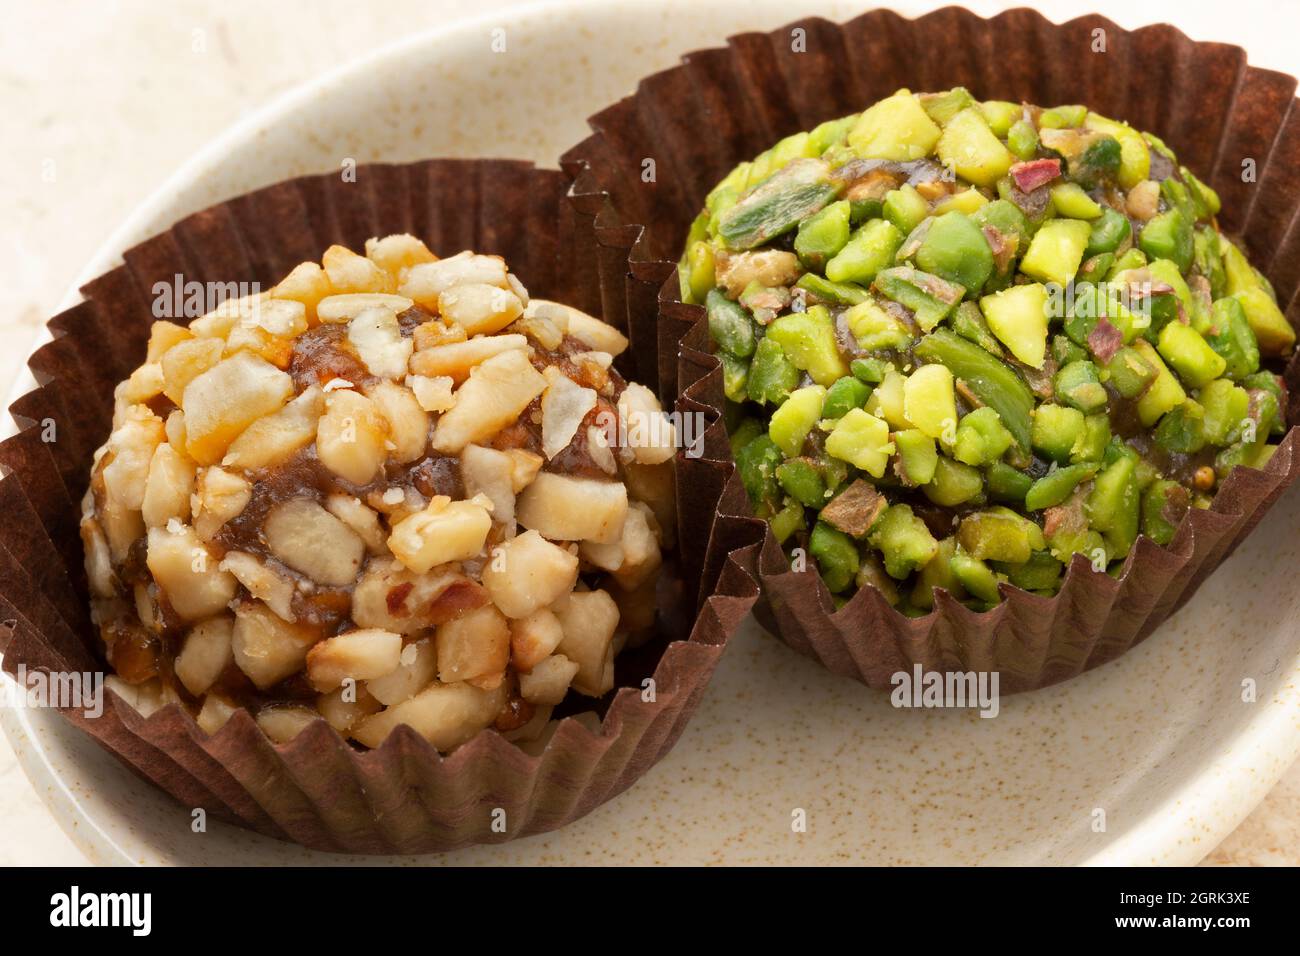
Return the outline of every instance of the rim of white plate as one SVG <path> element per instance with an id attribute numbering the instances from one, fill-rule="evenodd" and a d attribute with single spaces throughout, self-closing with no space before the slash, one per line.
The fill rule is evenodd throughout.
<path id="1" fill-rule="evenodd" d="M 1195 863 L 1232 832 L 1264 798 L 1284 772 L 1300 755 L 1300 728 L 1289 708 L 1282 702 L 1260 708 L 1228 751 L 1206 763 L 1128 832 L 1082 862 L 1088 865 L 1141 865 L 1155 858 L 1185 857 L 1180 863 Z M 338 84 L 363 76 L 370 66 L 419 47 L 478 30 L 501 19 L 499 10 L 414 34 L 351 60 L 276 96 L 223 131 L 183 163 L 137 206 L 91 257 L 57 307 L 60 312 L 81 300 L 80 287 L 115 265 L 147 223 L 158 218 L 179 191 L 222 163 L 234 145 L 248 141 L 261 129 Z M 15 748 L 18 762 L 44 804 L 78 849 L 92 859 L 135 865 L 138 861 L 97 821 L 95 813 L 66 785 L 45 749 L 37 744 L 27 708 L 0 708 L 0 726 L 11 741 L 18 735 L 30 745 Z M 509 9 L 514 22 L 594 5 L 598 0 L 541 0 Z M 9 392 L 6 406 L 38 384 L 25 363 Z M 689 6 L 692 0 L 624 0 L 625 6 Z M 28 357 L 50 339 L 49 328 L 43 324 L 32 340 Z M 0 439 L 16 431 L 10 415 L 0 420 Z M 1293 662 L 1292 681 L 1300 680 L 1300 657 Z M 1202 828 L 1206 819 L 1221 823 L 1209 833 Z M 1225 812 L 1223 802 L 1234 805 L 1234 812 Z M 1261 772 L 1260 768 L 1278 768 L 1275 773 Z"/>

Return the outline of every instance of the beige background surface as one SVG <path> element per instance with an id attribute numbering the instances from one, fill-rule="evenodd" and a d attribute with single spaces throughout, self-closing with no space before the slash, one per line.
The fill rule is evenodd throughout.
<path id="1" fill-rule="evenodd" d="M 278 3 L 251 0 L 144 2 L 140 0 L 46 0 L 38 4 L 0 1 L 0 109 L 5 114 L 5 172 L 0 196 L 0 382 L 8 389 L 39 325 L 52 313 L 78 271 L 119 222 L 183 161 L 240 116 L 323 71 L 411 33 L 434 28 L 459 17 L 499 11 L 508 25 L 512 0 L 462 2 L 387 0 L 381 5 L 348 0 Z M 1300 65 L 1294 42 L 1300 14 L 1291 3 L 1234 0 L 1229 17 L 1222 2 L 1049 2 L 1034 5 L 1056 21 L 1096 9 L 1127 27 L 1163 20 L 1173 21 L 1194 37 L 1242 44 L 1256 64 L 1295 73 Z M 49 816 L 0 735 L 0 864 L 78 864 L 84 859 Z M 1298 765 L 1239 829 L 1206 862 L 1222 864 L 1300 864 L 1300 769 Z M 985 15 L 1011 3 L 975 2 L 967 4 Z"/>

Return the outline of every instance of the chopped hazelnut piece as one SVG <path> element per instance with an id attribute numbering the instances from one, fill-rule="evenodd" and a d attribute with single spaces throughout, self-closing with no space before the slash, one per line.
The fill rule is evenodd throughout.
<path id="1" fill-rule="evenodd" d="M 351 585 L 360 569 L 365 549 L 363 540 L 343 522 L 310 498 L 298 498 L 276 505 L 266 516 L 264 530 L 267 546 L 280 561 L 320 584 L 338 586 Z"/>
<path id="2" fill-rule="evenodd" d="M 225 466 L 248 470 L 265 468 L 285 461 L 295 452 L 309 445 L 316 437 L 319 419 L 324 408 L 324 394 L 320 387 L 314 385 L 309 387 L 279 410 L 252 423 L 230 446 L 221 462 Z"/>
<path id="3" fill-rule="evenodd" d="M 599 697 L 612 688 L 612 643 L 619 619 L 618 606 L 604 589 L 586 592 L 575 592 L 554 607 L 564 634 L 557 651 L 580 666 L 574 680 L 574 687 L 584 694 Z"/>
<path id="4" fill-rule="evenodd" d="M 543 660 L 550 656 L 563 639 L 563 631 L 558 618 L 547 608 L 541 608 L 526 616 L 510 621 L 511 639 L 511 662 L 519 672 L 526 673 L 532 670 Z"/>
<path id="5" fill-rule="evenodd" d="M 559 653 L 546 658 L 533 667 L 531 671 L 520 675 L 520 694 L 531 703 L 543 705 L 556 705 L 563 701 L 574 678 L 579 670 L 579 664 Z"/>
<path id="6" fill-rule="evenodd" d="M 286 299 L 300 302 L 304 305 L 309 319 L 314 320 L 318 303 L 332 292 L 328 277 L 318 263 L 304 262 L 297 266 L 271 290 L 271 297 L 278 299 Z"/>
<path id="7" fill-rule="evenodd" d="M 399 659 L 399 666 L 390 673 L 367 681 L 366 688 L 375 699 L 388 707 L 410 698 L 435 679 L 437 668 L 437 653 L 433 639 L 426 639 L 406 644 L 402 649 Z"/>
<path id="8" fill-rule="evenodd" d="M 380 293 L 357 292 L 327 296 L 318 303 L 316 310 L 320 322 L 329 323 L 346 323 L 365 312 L 377 309 L 397 315 L 412 307 L 413 303 L 410 299 L 402 296 Z"/>
<path id="9" fill-rule="evenodd" d="M 455 748 L 492 723 L 505 700 L 504 685 L 492 691 L 481 690 L 463 682 L 433 684 L 411 698 L 359 722 L 353 731 L 353 737 L 366 746 L 378 747 L 393 730 L 404 723 L 440 750 L 447 751 Z"/>
<path id="10" fill-rule="evenodd" d="M 436 630 L 436 642 L 439 680 L 445 683 L 491 676 L 503 672 L 509 662 L 510 646 L 510 630 L 506 618 L 493 605 L 487 605 L 442 624 Z"/>
<path id="11" fill-rule="evenodd" d="M 395 311 L 385 308 L 368 308 L 349 321 L 347 335 L 348 341 L 370 373 L 379 378 L 402 380 L 407 373 L 407 365 L 413 351 L 413 341 L 401 334 Z"/>
<path id="12" fill-rule="evenodd" d="M 567 334 L 586 344 L 590 348 L 616 356 L 625 351 L 629 344 L 627 337 L 616 328 L 579 310 L 563 304 L 541 299 L 531 299 L 526 315 L 540 315 L 555 321 L 562 321 Z"/>
<path id="13" fill-rule="evenodd" d="M 483 586 L 460 571 L 456 564 L 449 564 L 416 574 L 394 559 L 378 558 L 370 562 L 354 589 L 352 615 L 355 622 L 365 627 L 377 627 L 408 635 L 413 635 L 489 603 L 487 593 Z"/>
<path id="14" fill-rule="evenodd" d="M 187 450 L 191 458 L 202 464 L 212 464 L 220 460 L 228 447 L 241 432 L 259 418 L 277 410 L 293 395 L 293 382 L 289 375 L 264 360 L 247 352 L 240 352 L 196 376 L 184 388 L 182 407 L 185 411 Z"/>
<path id="15" fill-rule="evenodd" d="M 493 553 L 493 560 L 483 569 L 483 583 L 493 602 L 507 617 L 522 618 L 568 594 L 576 584 L 579 565 L 578 558 L 567 550 L 545 539 L 535 530 L 531 530 L 503 544 Z"/>
<path id="16" fill-rule="evenodd" d="M 150 527 L 165 526 L 173 517 L 183 522 L 189 520 L 191 512 L 190 500 L 195 485 L 196 465 L 175 450 L 173 446 L 164 442 L 156 447 L 150 463 L 141 508 L 145 524 Z"/>
<path id="17" fill-rule="evenodd" d="M 210 553 L 191 527 L 174 522 L 167 528 L 153 528 L 148 531 L 147 566 L 170 605 L 182 619 L 196 621 L 220 612 L 235 596 L 238 581 L 230 574 L 220 570 L 218 559 Z"/>
<path id="18" fill-rule="evenodd" d="M 374 555 L 387 553 L 387 535 L 379 519 L 378 514 L 355 497 L 344 494 L 329 495 L 323 506 L 333 515 L 344 523 L 364 542 L 367 552 Z"/>
<path id="19" fill-rule="evenodd" d="M 160 363 L 154 362 L 139 366 L 125 382 L 118 387 L 118 397 L 131 404 L 140 404 L 145 403 L 162 393 L 165 385 L 164 374 Z"/>
<path id="20" fill-rule="evenodd" d="M 493 357 L 477 367 L 456 394 L 456 404 L 438 420 L 431 443 L 435 449 L 446 454 L 459 452 L 468 444 L 482 441 L 494 435 L 517 418 L 527 405 L 546 388 L 546 379 L 534 369 L 522 351 L 509 351 Z"/>
<path id="21" fill-rule="evenodd" d="M 552 459 L 570 444 L 589 412 L 597 405 L 597 393 L 593 389 L 580 386 L 558 369 L 553 366 L 546 369 L 544 375 L 547 385 L 542 395 L 541 407 L 542 417 L 542 450 L 548 459 Z"/>
<path id="22" fill-rule="evenodd" d="M 440 376 L 430 377 L 422 375 L 408 376 L 408 384 L 421 407 L 427 412 L 442 412 L 450 409 L 454 403 L 453 392 L 454 382 L 450 376 Z"/>
<path id="23" fill-rule="evenodd" d="M 225 339 L 234 327 L 242 322 L 250 322 L 262 305 L 269 297 L 269 293 L 254 293 L 243 297 L 227 299 L 214 309 L 190 323 L 190 330 L 196 337 Z"/>
<path id="24" fill-rule="evenodd" d="M 423 241 L 409 234 L 393 234 L 386 237 L 368 239 L 365 244 L 365 255 L 395 278 L 399 277 L 404 271 L 415 265 L 437 261 L 437 257 L 430 251 Z"/>
<path id="25" fill-rule="evenodd" d="M 461 477 L 467 494 L 471 496 L 482 494 L 492 501 L 492 520 L 507 527 L 512 536 L 514 529 L 515 490 L 513 484 L 514 460 L 508 453 L 476 445 L 468 445 L 461 451 Z"/>
<path id="26" fill-rule="evenodd" d="M 411 373 L 427 377 L 450 377 L 456 385 L 464 382 L 475 368 L 495 356 L 517 351 L 523 353 L 527 346 L 527 339 L 521 335 L 506 334 L 493 336 L 483 336 L 422 349 L 415 352 L 410 361 Z"/>
<path id="27" fill-rule="evenodd" d="M 339 293 L 362 292 L 393 292 L 395 284 L 392 277 L 372 261 L 340 245 L 333 245 L 326 250 L 322 258 L 322 265 L 334 290 Z"/>
<path id="28" fill-rule="evenodd" d="M 238 473 L 214 466 L 202 470 L 197 480 L 195 493 L 191 501 L 195 530 L 199 537 L 206 541 L 211 540 L 225 523 L 240 514 L 251 499 L 252 485 Z"/>
<path id="29" fill-rule="evenodd" d="M 598 567 L 610 572 L 624 589 L 631 590 L 636 588 L 659 569 L 661 562 L 660 544 L 654 528 L 658 524 L 647 505 L 636 501 L 628 510 L 621 537 L 617 542 L 598 544 L 588 541 L 582 543 L 581 555 Z"/>
<path id="30" fill-rule="evenodd" d="M 232 650 L 235 663 L 258 688 L 265 690 L 301 670 L 315 638 L 312 630 L 286 622 L 260 601 L 246 601 L 235 608 L 236 619 L 232 634 Z"/>
<path id="31" fill-rule="evenodd" d="M 330 392 L 326 400 L 326 413 L 319 419 L 316 437 L 317 454 L 324 465 L 345 480 L 362 486 L 372 480 L 380 469 L 387 453 L 388 424 L 371 399 L 356 392 L 345 389 Z"/>
<path id="32" fill-rule="evenodd" d="M 491 523 L 489 511 L 490 501 L 480 496 L 479 500 L 454 502 L 445 496 L 435 496 L 425 509 L 403 519 L 395 525 L 388 541 L 389 550 L 411 571 L 426 572 L 436 565 L 473 558 L 482 551 Z"/>
<path id="33" fill-rule="evenodd" d="M 133 406 L 125 422 L 110 435 L 108 447 L 111 457 L 103 470 L 104 489 L 108 497 L 126 509 L 137 511 L 142 508 L 148 476 L 156 448 L 165 440 L 165 430 L 162 421 L 144 406 Z"/>
<path id="34" fill-rule="evenodd" d="M 151 327 L 150 335 L 147 347 L 146 364 L 158 363 L 166 352 L 179 343 L 193 338 L 193 334 L 186 328 L 169 321 L 155 321 Z"/>
<path id="35" fill-rule="evenodd" d="M 160 360 L 164 381 L 164 393 L 173 403 L 181 404 L 186 387 L 192 380 L 221 361 L 224 351 L 224 343 L 221 339 L 201 338 L 180 342 L 167 351 Z"/>
<path id="36" fill-rule="evenodd" d="M 620 421 L 626 434 L 628 449 L 637 462 L 650 465 L 662 463 L 676 455 L 676 428 L 664 413 L 658 400 L 651 391 L 643 386 L 633 383 L 625 388 L 619 398 L 617 407 Z"/>
<path id="37" fill-rule="evenodd" d="M 484 284 L 508 288 L 505 262 L 499 257 L 463 252 L 457 255 L 431 263 L 414 265 L 408 270 L 399 290 L 402 294 L 425 306 L 436 308 L 442 293 L 456 286 L 472 284 Z"/>
<path id="38" fill-rule="evenodd" d="M 335 690 L 316 699 L 316 707 L 328 723 L 336 730 L 344 734 L 348 733 L 358 722 L 382 709 L 383 705 L 369 693 L 366 686 L 348 682 Z"/>
<path id="39" fill-rule="evenodd" d="M 468 283 L 455 286 L 440 293 L 438 300 L 438 308 L 444 319 L 452 322 L 464 329 L 467 335 L 490 334 L 500 331 L 516 319 L 523 311 L 523 304 L 514 292 L 495 285 L 484 283 Z"/>
<path id="40" fill-rule="evenodd" d="M 186 635 L 182 648 L 175 661 L 175 673 L 187 690 L 197 696 L 207 692 L 233 660 L 232 649 L 233 617 L 221 615 L 198 623 Z"/>
<path id="41" fill-rule="evenodd" d="M 510 449 L 505 452 L 512 459 L 512 483 L 513 491 L 517 494 L 529 485 L 537 476 L 544 461 L 541 456 L 523 449 Z"/>
<path id="42" fill-rule="evenodd" d="M 368 396 L 386 422 L 391 447 L 390 456 L 394 461 L 403 464 L 414 461 L 424 454 L 428 441 L 430 422 L 429 416 L 410 389 L 390 381 L 382 381 L 368 389 Z"/>
<path id="43" fill-rule="evenodd" d="M 399 667 L 402 648 L 402 635 L 376 629 L 362 629 L 329 638 L 313 646 L 307 653 L 306 661 L 308 678 L 317 691 L 327 692 L 341 685 L 344 680 L 364 681 L 382 677 L 391 673 Z"/>
<path id="44" fill-rule="evenodd" d="M 525 527 L 537 530 L 541 535 L 552 540 L 575 541 L 588 540 L 599 543 L 609 543 L 619 540 L 628 507 L 627 490 L 623 483 L 565 476 L 546 472 L 541 474 L 519 495 L 516 511 L 517 520 Z"/>
<path id="45" fill-rule="evenodd" d="M 295 622 L 296 616 L 292 608 L 294 589 L 292 582 L 278 574 L 252 554 L 238 551 L 228 551 L 219 566 L 221 570 L 230 572 L 252 596 L 264 602 L 282 619 L 291 623 Z"/>

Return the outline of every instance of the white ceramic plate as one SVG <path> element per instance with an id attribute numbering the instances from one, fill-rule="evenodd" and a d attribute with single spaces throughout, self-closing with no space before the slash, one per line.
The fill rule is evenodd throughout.
<path id="1" fill-rule="evenodd" d="M 1053 689 L 1005 700 L 997 719 L 981 719 L 971 711 L 895 711 L 884 696 L 830 675 L 749 624 L 735 637 L 702 707 L 675 750 L 627 793 L 559 833 L 432 858 L 396 858 L 401 863 L 1079 863 L 1192 864 L 1204 856 L 1248 814 L 1300 752 L 1300 643 L 1295 630 L 1300 601 L 1290 570 L 1300 565 L 1300 490 L 1278 503 L 1264 526 L 1155 637 L 1120 660 Z M 806 12 L 846 20 L 860 5 L 760 0 L 722 7 L 675 2 L 530 7 L 411 39 L 305 87 L 241 123 L 177 173 L 106 244 L 81 276 L 85 280 L 117 264 L 121 250 L 207 204 L 289 176 L 339 167 L 343 159 L 401 161 L 432 155 L 509 155 L 548 164 L 586 133 L 585 116 L 627 92 L 638 77 L 673 64 L 678 55 L 744 29 L 769 29 Z M 25 770 L 63 828 L 92 861 L 107 863 L 277 864 L 349 862 L 215 824 L 204 834 L 191 833 L 189 812 L 135 777 L 54 714 L 3 708 L 0 718 Z M 506 26 L 507 53 L 491 53 L 491 29 Z M 1242 701 L 1245 680 L 1256 682 L 1256 702 Z M 806 814 L 806 833 L 790 825 L 798 809 Z"/>

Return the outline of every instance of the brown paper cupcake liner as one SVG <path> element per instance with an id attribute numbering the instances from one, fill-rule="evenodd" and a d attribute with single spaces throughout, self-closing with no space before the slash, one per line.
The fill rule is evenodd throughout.
<path id="1" fill-rule="evenodd" d="M 77 521 L 92 454 L 109 433 L 114 388 L 142 359 L 152 317 L 152 286 L 159 281 L 258 282 L 266 289 L 302 260 L 317 260 L 333 242 L 357 249 L 371 236 L 410 231 L 444 255 L 467 248 L 502 255 L 532 293 L 602 315 L 604 301 L 621 301 L 623 290 L 602 288 L 600 260 L 612 252 L 598 242 L 590 219 L 564 198 L 568 182 L 562 173 L 511 161 L 435 160 L 411 164 L 360 166 L 354 183 L 332 173 L 288 181 L 212 206 L 124 253 L 124 264 L 83 287 L 84 302 L 50 320 L 53 338 L 29 360 L 40 386 L 13 403 L 19 433 L 0 444 L 0 507 L 7 518 L 0 533 L 0 615 L 5 671 L 102 672 L 105 668 L 90 614 Z M 532 756 L 489 729 L 446 756 L 405 726 L 372 751 L 356 750 L 321 720 L 284 745 L 273 744 L 244 710 L 210 737 L 176 704 L 145 717 L 111 692 L 98 719 L 69 708 L 62 713 L 140 775 L 176 797 L 180 814 L 196 807 L 264 834 L 332 852 L 424 853 L 538 833 L 567 824 L 626 789 L 670 749 L 693 714 L 730 633 L 753 605 L 758 590 L 740 563 L 724 561 L 702 601 L 698 562 L 670 558 L 660 579 L 659 634 L 647 645 L 619 656 L 615 691 L 591 706 L 604 718 L 598 733 L 566 717 L 540 755 Z M 652 311 L 609 316 L 636 344 L 621 359 L 624 371 L 672 398 L 660 376 L 655 315 Z M 497 810 L 505 810 L 505 833 L 491 828 Z M 654 678 L 654 701 L 643 699 L 644 678 Z M 679 525 L 678 541 L 691 541 L 690 524 Z M 687 481 L 680 492 L 695 498 Z"/>
<path id="2" fill-rule="evenodd" d="M 931 614 L 911 619 L 892 609 L 874 588 L 862 589 L 837 612 L 819 576 L 795 573 L 765 523 L 755 519 L 734 467 L 721 417 L 724 400 L 719 362 L 711 355 L 703 308 L 681 303 L 676 268 L 688 228 L 716 181 L 787 134 L 857 111 L 902 87 L 931 91 L 966 85 L 976 96 L 1044 104 L 1081 103 L 1160 135 L 1188 166 L 1216 187 L 1223 200 L 1222 228 L 1243 238 L 1252 260 L 1269 276 L 1293 325 L 1300 321 L 1300 109 L 1292 109 L 1295 78 L 1249 66 L 1243 49 L 1193 41 L 1169 24 L 1128 31 L 1097 15 L 1058 25 L 1025 8 L 987 19 L 953 6 L 913 20 L 879 9 L 841 25 L 813 17 L 770 32 L 734 35 L 724 47 L 687 54 L 680 65 L 644 79 L 634 94 L 590 119 L 595 134 L 568 152 L 561 163 L 575 180 L 575 198 L 603 242 L 626 251 L 624 298 L 604 308 L 634 318 L 658 307 L 661 363 L 666 363 L 676 340 L 678 408 L 700 411 L 711 421 L 703 457 L 682 462 L 681 481 L 710 495 L 689 503 L 695 521 L 714 509 L 719 517 L 699 566 L 705 576 L 719 570 L 738 541 L 758 542 L 746 567 L 762 585 L 758 619 L 795 649 L 873 687 L 889 687 L 891 675 L 919 664 L 927 671 L 999 671 L 1006 693 L 1047 686 L 1113 659 L 1150 634 L 1235 548 L 1300 471 L 1299 437 L 1293 427 L 1264 470 L 1238 469 L 1223 483 L 1210 510 L 1192 512 L 1166 549 L 1141 537 L 1118 577 L 1093 572 L 1083 556 L 1073 558 L 1058 596 L 1047 599 L 1004 584 L 997 608 L 977 614 L 942 592 Z M 1296 361 L 1286 372 L 1292 396 L 1287 422 L 1295 424 L 1300 407 Z"/>

